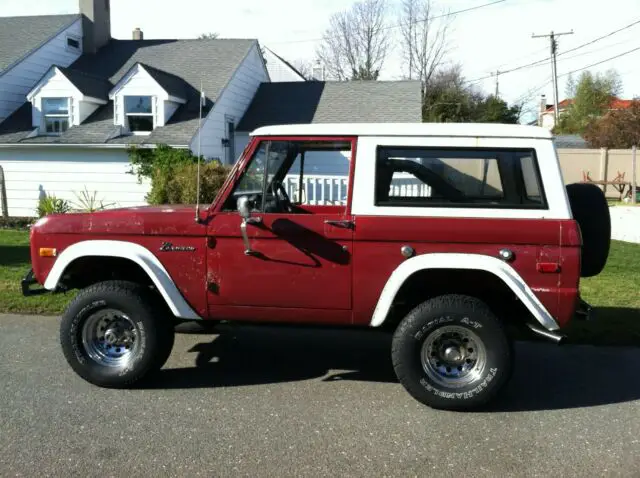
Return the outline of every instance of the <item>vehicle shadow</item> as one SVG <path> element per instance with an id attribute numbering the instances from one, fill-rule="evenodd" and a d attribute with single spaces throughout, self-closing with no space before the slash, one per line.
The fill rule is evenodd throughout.
<path id="1" fill-rule="evenodd" d="M 188 351 L 195 354 L 195 363 L 192 367 L 163 369 L 154 379 L 144 384 L 145 388 L 176 389 L 243 386 L 319 379 L 325 382 L 338 380 L 397 383 L 390 357 L 391 335 L 382 332 L 363 330 L 333 330 L 309 328 L 269 327 L 247 327 L 230 328 L 219 335 L 212 335 L 210 340 L 196 344 Z M 632 380 L 640 366 L 640 349 L 624 347 L 597 347 L 589 345 L 571 345 L 559 346 L 542 342 L 517 342 L 515 349 L 515 369 L 511 380 L 501 396 L 483 412 L 523 411 L 547 410 L 584 407 L 626 402 L 640 399 L 640 381 Z"/>
<path id="2" fill-rule="evenodd" d="M 390 335 L 382 332 L 367 330 L 300 328 L 279 326 L 265 327 L 242 326 L 226 328 L 222 325 L 220 335 L 211 335 L 212 340 L 196 344 L 188 351 L 195 354 L 195 367 L 161 370 L 156 379 L 146 385 L 150 388 L 193 388 L 227 386 L 239 386 L 276 383 L 321 378 L 325 381 L 345 379 L 378 382 L 396 382 L 389 354 L 391 339 Z"/>

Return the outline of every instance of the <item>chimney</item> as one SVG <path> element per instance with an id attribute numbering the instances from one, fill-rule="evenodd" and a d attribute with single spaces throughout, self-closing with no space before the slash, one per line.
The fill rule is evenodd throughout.
<path id="1" fill-rule="evenodd" d="M 142 30 L 138 27 L 137 27 L 133 30 L 132 35 L 132 39 L 135 40 L 143 40 L 143 34 Z"/>
<path id="2" fill-rule="evenodd" d="M 316 63 L 313 67 L 312 70 L 312 79 L 318 81 L 324 81 L 325 79 L 325 74 L 324 67 L 318 59 Z"/>
<path id="3" fill-rule="evenodd" d="M 110 7 L 110 0 L 79 0 L 80 13 L 82 14 L 83 42 L 83 53 L 95 53 L 109 42 L 111 38 Z"/>
<path id="4" fill-rule="evenodd" d="M 540 100 L 540 113 L 544 113 L 546 111 L 547 107 L 546 99 L 546 95 L 542 94 Z"/>
<path id="5" fill-rule="evenodd" d="M 538 116 L 538 126 L 542 126 L 542 114 L 546 111 L 547 107 L 546 99 L 546 95 L 542 94 L 540 98 L 540 102 Z"/>

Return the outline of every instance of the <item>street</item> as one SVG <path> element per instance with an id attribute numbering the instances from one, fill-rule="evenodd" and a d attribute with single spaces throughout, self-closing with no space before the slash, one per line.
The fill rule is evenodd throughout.
<path id="1" fill-rule="evenodd" d="M 396 382 L 389 358 L 389 337 L 377 332 L 253 327 L 223 331 L 222 335 L 179 334 L 169 363 L 145 389 L 107 391 L 80 380 L 65 363 L 58 342 L 58 319 L 47 317 L 5 315 L 0 318 L 0 476 L 466 476 L 566 476 L 637 475 L 640 465 L 640 380 L 640 350 L 525 343 L 517 344 L 515 373 L 505 395 L 489 410 L 471 413 L 436 412 L 419 404 Z"/>

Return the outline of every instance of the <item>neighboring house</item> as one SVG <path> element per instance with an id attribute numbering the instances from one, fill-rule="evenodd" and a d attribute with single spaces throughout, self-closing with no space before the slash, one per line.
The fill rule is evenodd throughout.
<path id="1" fill-rule="evenodd" d="M 545 95 L 541 95 L 541 100 L 537 124 L 547 129 L 552 130 L 555 126 L 555 108 L 553 104 L 547 104 Z M 609 106 L 608 111 L 624 109 L 629 108 L 634 100 L 627 100 L 614 98 Z M 570 98 L 562 100 L 558 104 L 558 111 L 561 116 L 565 111 L 573 104 L 574 100 Z"/>
<path id="2" fill-rule="evenodd" d="M 235 126 L 246 110 L 260 84 L 270 81 L 258 42 L 254 40 L 143 40 L 141 30 L 135 30 L 131 41 L 110 39 L 108 0 L 80 0 L 82 15 L 51 17 L 21 17 L 14 35 L 33 30 L 30 25 L 51 24 L 48 36 L 43 34 L 32 42 L 36 50 L 15 48 L 14 59 L 9 59 L 9 47 L 2 43 L 3 63 L 12 69 L 0 76 L 0 82 L 7 76 L 21 87 L 7 99 L 0 95 L 0 105 L 6 116 L 0 124 L 0 164 L 4 169 L 10 216 L 33 216 L 38 198 L 50 193 L 71 200 L 86 187 L 90 191 L 98 191 L 98 198 L 124 206 L 143 204 L 148 184 L 139 184 L 136 177 L 127 173 L 130 168 L 127 150 L 128 146 L 153 147 L 160 143 L 201 152 L 203 156 L 231 164 L 236 156 L 234 136 Z M 14 71 L 32 71 L 31 58 L 40 54 L 39 68 L 31 79 L 16 78 Z M 67 38 L 76 39 L 81 51 L 70 54 Z M 204 94 L 201 129 L 200 125 L 201 86 Z M 59 51 L 45 57 L 40 52 Z M 91 51 L 83 48 L 88 44 L 96 46 Z M 92 43 L 82 40 L 92 36 Z M 96 38 L 96 31 L 103 35 Z"/>
<path id="3" fill-rule="evenodd" d="M 244 148 L 249 140 L 249 133 L 259 127 L 280 124 L 357 123 L 413 123 L 422 121 L 420 81 L 358 81 L 336 82 L 308 81 L 287 83 L 266 83 L 261 85 L 252 102 L 237 128 L 236 149 Z M 312 204 L 344 204 L 347 198 L 350 151 L 338 151 L 307 153 L 304 158 L 298 158 L 284 181 L 287 192 L 293 200 L 305 200 Z M 411 183 L 411 178 L 396 177 L 398 183 L 406 182 L 405 187 L 418 187 Z M 300 166 L 304 171 L 304 183 L 300 184 Z"/>
<path id="4" fill-rule="evenodd" d="M 302 73 L 301 73 L 290 63 L 265 46 L 262 51 L 263 55 L 270 78 L 272 82 L 295 82 L 307 80 Z"/>
<path id="5" fill-rule="evenodd" d="M 148 180 L 141 183 L 130 173 L 129 147 L 153 148 L 160 143 L 187 150 L 232 165 L 247 143 L 249 132 L 259 126 L 280 123 L 353 122 L 421 122 L 419 82 L 352 82 L 338 83 L 306 81 L 287 61 L 265 48 L 266 62 L 257 39 L 179 40 L 144 40 L 142 30 L 134 29 L 131 40 L 111 39 L 109 0 L 79 0 L 80 14 L 42 17 L 20 17 L 0 20 L 0 165 L 4 171 L 10 216 L 34 216 L 38 199 L 48 194 L 72 201 L 86 188 L 90 192 L 96 191 L 98 199 L 121 206 L 144 205 L 149 186 Z M 328 165 L 318 173 L 326 173 Z"/>
<path id="6" fill-rule="evenodd" d="M 422 122 L 420 81 L 349 81 L 345 82 L 329 81 L 308 81 L 306 82 L 294 82 L 266 83 L 261 85 L 249 107 L 237 126 L 236 139 L 236 150 L 240 151 L 248 142 L 250 132 L 259 127 L 280 124 L 343 123 L 410 122 Z"/>

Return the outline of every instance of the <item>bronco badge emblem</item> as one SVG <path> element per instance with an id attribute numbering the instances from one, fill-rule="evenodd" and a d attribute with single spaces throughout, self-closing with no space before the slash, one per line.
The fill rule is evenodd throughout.
<path id="1" fill-rule="evenodd" d="M 176 252 L 188 252 L 195 251 L 195 247 L 191 246 L 174 246 L 172 243 L 168 242 L 163 242 L 160 247 L 160 251 L 167 252 L 165 251 Z"/>

